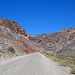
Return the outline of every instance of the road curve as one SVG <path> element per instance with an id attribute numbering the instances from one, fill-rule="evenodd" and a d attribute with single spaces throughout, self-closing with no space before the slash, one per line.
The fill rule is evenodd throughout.
<path id="1" fill-rule="evenodd" d="M 14 58 L 7 61 L 3 62 L 0 63 L 0 75 L 70 75 L 60 69 L 59 67 L 47 58 L 41 54 L 37 52 L 38 53 L 35 53 L 27 55 Z"/>

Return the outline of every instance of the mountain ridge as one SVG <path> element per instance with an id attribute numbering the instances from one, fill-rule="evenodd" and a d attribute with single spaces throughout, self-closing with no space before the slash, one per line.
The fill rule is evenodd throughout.
<path id="1" fill-rule="evenodd" d="M 21 53 L 25 53 L 36 52 L 40 49 L 41 49 L 39 46 L 30 40 L 29 40 L 28 36 L 29 38 L 29 36 L 25 30 L 17 23 L 11 20 L 5 19 L 0 19 L 0 53 L 1 55 L 8 54 L 8 49 L 9 47 L 13 47 L 15 50 L 15 55 L 17 52 L 17 54 Z"/>
<path id="2" fill-rule="evenodd" d="M 39 45 L 39 46 L 43 47 L 46 51 L 50 51 L 54 52 L 54 50 L 57 52 L 64 48 L 65 47 L 67 47 L 67 45 L 73 43 L 75 39 L 75 28 L 67 28 L 69 29 L 65 29 L 58 32 L 52 33 L 54 34 L 49 34 L 48 36 L 39 38 L 37 39 L 38 38 L 33 39 L 35 38 L 31 39 Z"/>

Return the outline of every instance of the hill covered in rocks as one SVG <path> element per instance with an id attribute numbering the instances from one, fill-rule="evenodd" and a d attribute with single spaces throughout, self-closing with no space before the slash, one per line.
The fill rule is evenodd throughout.
<path id="1" fill-rule="evenodd" d="M 56 53 L 58 52 L 59 54 L 62 54 L 63 53 L 66 54 L 66 52 L 68 52 L 67 54 L 72 51 L 71 50 L 74 52 L 75 55 L 75 48 L 74 47 L 75 46 L 75 28 L 68 28 L 68 29 L 65 29 L 55 33 L 56 33 L 50 34 L 48 36 L 45 37 L 41 37 L 41 38 L 37 39 L 37 37 L 32 39 L 32 40 L 34 40 L 36 43 L 39 44 L 39 46 L 43 47 L 45 49 L 45 51 L 51 51 L 53 53 L 55 51 Z M 70 51 L 68 51 L 68 46 L 70 46 Z M 65 50 L 63 48 L 65 48 Z M 63 51 L 66 51 L 66 52 Z M 63 52 L 61 53 L 61 52 Z"/>
<path id="2" fill-rule="evenodd" d="M 0 53 L 1 55 L 6 54 L 8 54 L 9 53 L 8 48 L 11 47 L 15 50 L 15 54 L 24 53 L 25 52 L 26 53 L 35 52 L 39 50 L 40 49 L 38 45 L 35 44 L 35 43 L 28 39 L 29 36 L 25 30 L 17 23 L 11 20 L 5 19 L 0 19 Z"/>

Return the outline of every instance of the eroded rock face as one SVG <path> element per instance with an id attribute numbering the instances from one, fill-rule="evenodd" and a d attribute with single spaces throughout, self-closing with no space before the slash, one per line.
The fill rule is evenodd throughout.
<path id="1" fill-rule="evenodd" d="M 5 19 L 0 19 L 0 53 L 4 54 L 8 54 L 8 49 L 7 51 L 8 47 L 13 47 L 15 50 L 15 54 L 18 53 L 26 53 L 24 52 L 28 53 L 31 52 L 35 52 L 40 48 L 36 46 L 38 45 L 36 45 L 31 41 L 28 39 L 28 35 L 26 31 L 18 24 L 15 22 L 11 20 Z"/>
<path id="2" fill-rule="evenodd" d="M 31 34 L 29 38 L 31 40 L 37 43 L 41 41 L 39 40 L 41 40 L 46 37 L 50 35 L 50 34 L 43 33 L 45 34 L 35 35 Z"/>
<path id="3" fill-rule="evenodd" d="M 65 47 L 63 47 L 59 52 L 58 50 L 57 54 L 70 56 L 75 56 L 75 41 L 73 41 L 73 42 L 69 44 Z"/>
<path id="4" fill-rule="evenodd" d="M 52 51 L 56 50 L 56 52 L 60 51 L 61 49 L 65 47 L 69 44 L 74 42 L 75 38 L 75 28 L 67 28 L 69 29 L 65 29 L 55 33 L 49 35 L 45 37 L 39 38 L 38 41 L 36 37 L 34 41 L 44 48 L 45 50 Z"/>
<path id="5" fill-rule="evenodd" d="M 19 49 L 19 45 L 14 41 L 1 36 L 0 37 L 0 54 L 8 54 L 8 47 L 11 47 L 15 49 L 15 53 L 21 53 L 23 52 Z"/>
<path id="6" fill-rule="evenodd" d="M 27 36 L 27 32 L 17 23 L 11 20 L 5 19 L 0 19 L 0 26 L 5 26 L 2 28 L 7 28 L 14 32 L 19 34 L 22 35 Z"/>

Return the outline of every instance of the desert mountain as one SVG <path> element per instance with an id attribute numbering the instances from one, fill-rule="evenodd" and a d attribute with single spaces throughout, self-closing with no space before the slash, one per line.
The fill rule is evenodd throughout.
<path id="1" fill-rule="evenodd" d="M 72 50 L 72 48 L 74 48 L 73 50 L 75 51 L 75 48 L 74 47 L 71 47 L 72 45 L 75 46 L 75 28 L 68 28 L 68 29 L 65 29 L 55 33 L 56 33 L 50 34 L 48 36 L 45 37 L 42 37 L 37 39 L 37 37 L 36 38 L 33 38 L 34 41 L 36 42 L 37 44 L 39 44 L 40 46 L 43 47 L 46 51 L 51 51 L 52 53 L 54 51 L 57 53 L 58 52 L 61 53 L 62 51 L 64 51 L 68 49 L 68 46 L 70 46 L 70 51 Z M 65 48 L 65 50 L 63 48 Z M 68 52 L 70 52 L 68 51 Z M 73 44 L 72 44 L 73 43 Z M 59 51 L 60 51 L 60 52 Z M 67 51 L 66 51 L 67 52 Z M 64 53 L 65 53 L 65 52 Z"/>
<path id="2" fill-rule="evenodd" d="M 61 50 L 56 53 L 58 54 L 71 56 L 75 56 L 75 41 L 69 44 L 65 47 L 61 49 Z"/>
<path id="3" fill-rule="evenodd" d="M 7 54 L 8 52 L 8 48 L 11 47 L 15 49 L 15 53 L 29 52 L 35 52 L 41 48 L 37 47 L 39 46 L 37 45 L 28 39 L 29 36 L 25 30 L 17 23 L 11 20 L 5 19 L 0 19 L 0 53 L 3 54 Z"/>
<path id="4" fill-rule="evenodd" d="M 43 38 L 51 34 L 44 33 L 44 34 L 37 35 L 31 34 L 29 39 L 37 43 L 38 40 Z"/>

